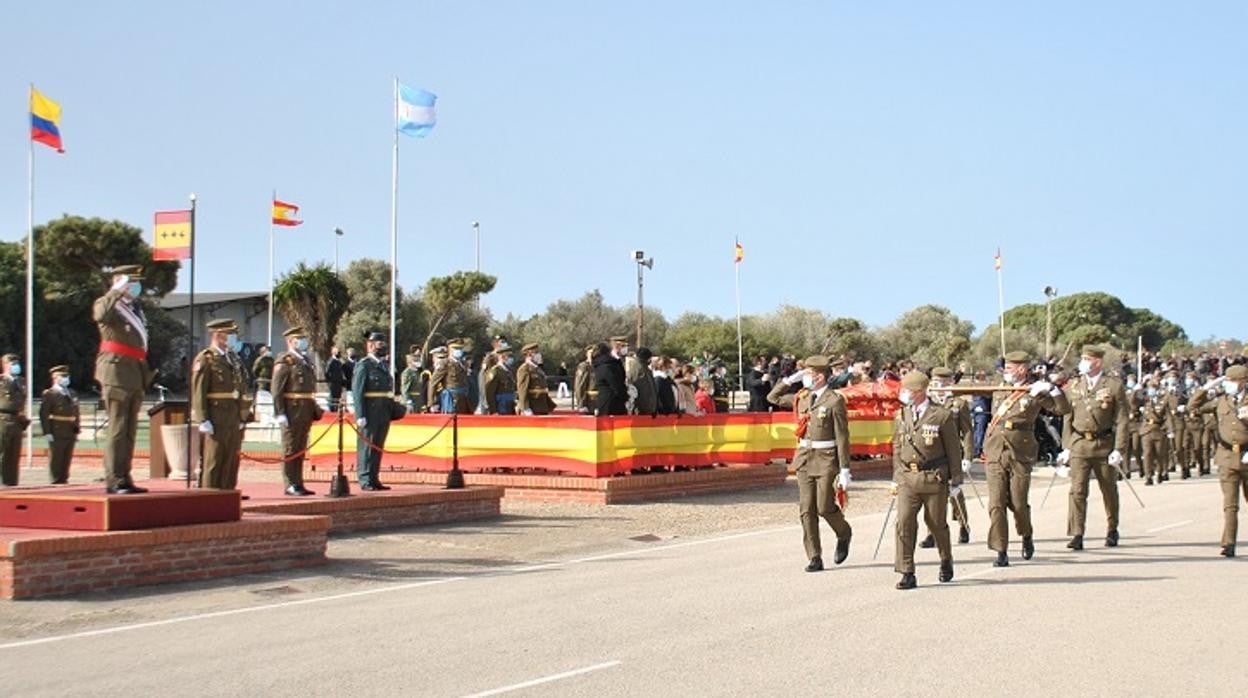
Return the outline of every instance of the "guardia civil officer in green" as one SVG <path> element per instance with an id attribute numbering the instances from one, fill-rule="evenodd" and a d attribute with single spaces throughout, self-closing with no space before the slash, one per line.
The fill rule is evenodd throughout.
<path id="1" fill-rule="evenodd" d="M 147 364 L 148 331 L 146 319 L 139 299 L 142 292 L 142 267 L 135 265 L 124 265 L 113 269 L 110 289 L 93 303 L 92 316 L 100 335 L 100 343 L 95 365 L 95 380 L 101 385 L 101 397 L 108 419 L 103 458 L 107 493 L 127 494 L 144 493 L 146 489 L 136 486 L 131 477 L 131 467 L 140 412 L 145 391 L 150 386 L 155 374 Z"/>
<path id="2" fill-rule="evenodd" d="M 809 563 L 805 571 L 816 572 L 824 569 L 818 519 L 823 517 L 838 536 L 834 562 L 840 565 L 848 556 L 853 531 L 836 500 L 836 490 L 846 490 L 851 482 L 848 420 L 845 400 L 828 386 L 829 359 L 819 355 L 806 358 L 804 369 L 793 374 L 773 387 L 767 400 L 780 408 L 793 410 L 797 421 L 795 427 L 798 443 L 793 458 L 799 489 L 799 510 L 804 536 L 804 543 Z M 796 393 L 787 393 L 799 380 L 803 388 Z"/>
<path id="3" fill-rule="evenodd" d="M 921 371 L 913 370 L 902 377 L 899 398 L 903 406 L 895 418 L 893 448 L 894 481 L 897 487 L 897 507 L 895 569 L 902 576 L 895 588 L 904 590 L 916 588 L 914 553 L 918 530 L 918 511 L 922 508 L 940 556 L 939 580 L 943 583 L 953 580 L 953 564 L 946 510 L 949 501 L 960 492 L 962 477 L 961 463 L 963 452 L 955 417 L 944 407 L 928 399 L 927 390 L 930 381 Z"/>
<path id="4" fill-rule="evenodd" d="M 57 365 L 50 370 L 51 386 L 42 393 L 39 416 L 43 433 L 48 442 L 49 456 L 49 474 L 51 484 L 67 484 L 74 449 L 80 430 L 79 401 L 77 395 L 70 387 L 70 371 L 68 365 Z"/>
<path id="5" fill-rule="evenodd" d="M 417 347 L 413 347 L 413 351 L 406 356 L 406 367 L 400 377 L 401 395 L 409 413 L 422 413 L 426 411 L 426 393 L 428 381 L 432 372 L 425 368 L 421 350 Z"/>
<path id="6" fill-rule="evenodd" d="M 242 345 L 235 322 L 229 319 L 215 319 L 206 324 L 210 339 L 210 345 L 195 356 L 191 373 L 191 418 L 204 436 L 200 485 L 204 488 L 232 490 L 237 488 L 241 448 L 245 426 L 252 419 L 251 406 L 243 361 L 237 352 Z"/>
<path id="7" fill-rule="evenodd" d="M 358 429 L 357 450 L 357 478 L 362 490 L 369 491 L 390 490 L 379 479 L 382 455 L 380 449 L 384 448 L 392 419 L 401 417 L 405 411 L 403 407 L 394 401 L 394 389 L 392 373 L 389 367 L 389 346 L 385 335 L 380 332 L 371 332 L 366 342 L 367 356 L 356 364 L 353 375 L 352 392 L 355 408 L 356 425 Z"/>
<path id="8" fill-rule="evenodd" d="M 1238 527 L 1239 500 L 1241 496 L 1248 501 L 1248 366 L 1234 365 L 1227 368 L 1224 376 L 1209 383 L 1193 395 L 1189 408 L 1204 414 L 1213 414 L 1216 418 L 1215 451 L 1214 462 L 1218 469 L 1223 498 L 1224 524 L 1221 541 L 1221 555 L 1230 558 L 1235 557 Z M 1213 388 L 1220 388 L 1221 395 L 1213 396 Z"/>
<path id="9" fill-rule="evenodd" d="M 1117 547 L 1119 540 L 1119 526 L 1120 502 L 1117 482 L 1124 459 L 1122 453 L 1128 450 L 1130 405 L 1122 379 L 1103 372 L 1104 348 L 1089 345 L 1084 347 L 1078 368 L 1081 375 L 1065 386 L 1071 409 L 1070 414 L 1063 420 L 1062 451 L 1057 457 L 1058 466 L 1069 466 L 1071 479 L 1068 515 L 1069 550 L 1082 550 L 1087 514 L 1088 485 L 1092 474 L 1097 479 L 1107 517 L 1106 547 Z"/>
<path id="10" fill-rule="evenodd" d="M 20 377 L 22 373 L 22 367 L 18 355 L 9 353 L 4 355 L 0 363 L 0 444 L 0 484 L 7 486 L 16 486 L 19 481 L 19 466 L 22 437 L 30 421 L 25 414 L 26 391 Z"/>
<path id="11" fill-rule="evenodd" d="M 283 468 L 286 496 L 307 496 L 315 493 L 305 487 L 302 469 L 311 426 L 324 413 L 316 401 L 316 372 L 308 354 L 309 340 L 307 332 L 300 326 L 289 328 L 284 334 L 288 350 L 276 357 L 272 377 L 272 392 L 275 420 L 281 429 L 284 461 Z"/>

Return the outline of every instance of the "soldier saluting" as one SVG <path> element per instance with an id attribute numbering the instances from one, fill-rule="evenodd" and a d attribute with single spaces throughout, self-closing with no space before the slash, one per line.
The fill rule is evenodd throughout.
<path id="1" fill-rule="evenodd" d="M 145 316 L 138 300 L 142 292 L 142 267 L 135 265 L 125 265 L 113 269 L 111 289 L 93 303 L 93 317 L 100 334 L 100 344 L 95 366 L 95 378 L 102 388 L 101 395 L 108 418 L 108 427 L 103 457 L 107 492 L 111 494 L 133 494 L 147 492 L 145 488 L 137 487 L 131 478 L 131 466 L 140 411 L 145 390 L 152 382 L 155 373 L 147 366 L 148 331 Z"/>
<path id="2" fill-rule="evenodd" d="M 1217 445 L 1214 461 L 1218 468 L 1223 498 L 1224 524 L 1221 542 L 1221 555 L 1232 559 L 1236 554 L 1239 502 L 1241 494 L 1248 501 L 1248 390 L 1248 366 L 1234 365 L 1227 369 L 1223 378 L 1212 381 L 1192 396 L 1190 409 L 1216 416 L 1215 441 Z M 1222 395 L 1210 400 L 1210 391 L 1220 383 Z"/>
<path id="3" fill-rule="evenodd" d="M 42 393 L 39 418 L 42 430 L 49 445 L 49 471 L 51 484 L 65 484 L 68 480 L 69 470 L 75 445 L 80 429 L 79 404 L 77 395 L 70 389 L 70 373 L 68 365 L 58 365 L 51 368 L 51 386 Z"/>
<path id="4" fill-rule="evenodd" d="M 324 413 L 315 400 L 316 382 L 315 368 L 307 355 L 309 343 L 307 332 L 301 327 L 295 326 L 283 333 L 287 343 L 287 351 L 278 356 L 274 363 L 272 378 L 272 391 L 275 421 L 281 428 L 284 461 L 283 468 L 286 496 L 306 496 L 315 494 L 304 486 L 303 473 L 304 452 L 308 444 L 310 426 Z"/>
<path id="5" fill-rule="evenodd" d="M 200 486 L 206 488 L 236 490 L 243 432 L 246 422 L 251 421 L 250 403 L 246 395 L 246 379 L 242 361 L 237 352 L 241 345 L 236 324 L 227 318 L 209 321 L 206 326 L 210 334 L 210 345 L 197 355 L 192 366 L 191 397 L 192 422 L 199 422 L 198 431 L 204 435 L 203 466 L 200 476 Z"/>

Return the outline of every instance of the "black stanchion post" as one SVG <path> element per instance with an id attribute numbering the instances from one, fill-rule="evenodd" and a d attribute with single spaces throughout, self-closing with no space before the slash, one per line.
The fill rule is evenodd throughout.
<path id="1" fill-rule="evenodd" d="M 328 497 L 339 498 L 350 496 L 350 490 L 349 483 L 344 474 L 343 455 L 344 450 L 343 429 L 343 411 L 340 403 L 337 415 L 338 445 L 337 471 L 331 482 Z"/>
<path id="2" fill-rule="evenodd" d="M 452 461 L 452 468 L 448 475 L 446 485 L 446 489 L 460 489 L 465 487 L 464 479 L 462 472 L 459 468 L 458 447 L 458 416 L 457 412 L 452 412 L 452 436 L 453 440 Z"/>

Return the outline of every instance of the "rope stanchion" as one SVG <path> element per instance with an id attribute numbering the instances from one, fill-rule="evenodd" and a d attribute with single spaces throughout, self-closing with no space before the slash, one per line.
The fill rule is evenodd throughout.
<path id="1" fill-rule="evenodd" d="M 248 453 L 240 450 L 239 454 L 241 458 L 256 462 L 270 464 L 282 464 L 294 461 L 307 456 L 314 447 L 320 443 L 330 431 L 326 430 L 305 448 L 298 452 L 290 455 L 277 458 L 270 458 Z"/>
<path id="2" fill-rule="evenodd" d="M 455 416 L 444 422 L 435 432 L 432 436 L 420 445 L 407 449 L 399 451 L 386 449 L 377 445 L 361 433 L 354 423 L 347 423 L 350 427 L 360 438 L 369 449 L 375 452 L 387 455 L 408 455 L 424 448 L 431 444 L 446 428 L 447 426 L 451 426 L 453 421 L 457 421 Z"/>
<path id="3" fill-rule="evenodd" d="M 343 439 L 344 409 L 340 402 L 337 412 L 337 435 L 338 439 L 337 450 L 337 469 L 336 474 L 331 480 L 329 491 L 326 497 L 333 498 L 341 498 L 350 496 L 350 489 L 349 482 L 344 474 L 343 455 L 344 448 Z"/>

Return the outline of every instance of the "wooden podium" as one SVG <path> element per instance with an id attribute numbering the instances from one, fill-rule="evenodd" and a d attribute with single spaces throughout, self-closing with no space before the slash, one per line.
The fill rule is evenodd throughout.
<path id="1" fill-rule="evenodd" d="M 167 400 L 156 403 L 148 412 L 149 418 L 149 478 L 154 479 L 162 479 L 168 477 L 170 471 L 166 458 L 161 427 L 167 425 L 183 425 L 187 422 L 189 410 L 189 403 L 184 400 Z M 191 464 L 192 472 L 195 464 Z"/>

